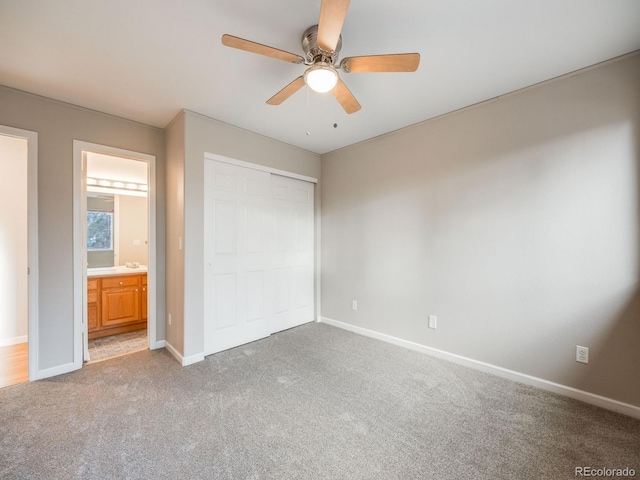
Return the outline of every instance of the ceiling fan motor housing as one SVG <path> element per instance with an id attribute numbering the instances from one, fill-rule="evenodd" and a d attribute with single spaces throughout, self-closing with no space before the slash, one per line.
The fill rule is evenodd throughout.
<path id="1" fill-rule="evenodd" d="M 302 39 L 302 47 L 305 54 L 305 63 L 309 65 L 319 62 L 325 62 L 332 65 L 336 64 L 342 45 L 342 36 L 339 37 L 335 51 L 328 52 L 320 48 L 317 44 L 318 24 L 307 29 L 304 33 Z"/>

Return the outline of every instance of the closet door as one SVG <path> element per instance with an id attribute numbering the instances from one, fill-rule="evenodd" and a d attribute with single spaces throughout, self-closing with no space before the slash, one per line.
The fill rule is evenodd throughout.
<path id="1" fill-rule="evenodd" d="M 273 211 L 270 198 L 271 190 L 269 173 L 205 159 L 204 249 L 205 253 L 204 297 L 205 301 L 204 342 L 206 355 L 247 343 L 267 336 L 271 333 L 270 316 L 273 295 L 272 264 Z"/>
<path id="2" fill-rule="evenodd" d="M 314 320 L 314 184 L 307 182 L 277 175 L 271 175 L 271 185 L 274 208 L 274 238 L 273 247 L 274 299 L 272 315 L 272 331 L 276 332 L 303 324 Z"/>
<path id="3" fill-rule="evenodd" d="M 204 291 L 204 342 L 206 355 L 254 341 L 276 332 L 314 320 L 314 184 L 220 161 L 205 160 Z"/>

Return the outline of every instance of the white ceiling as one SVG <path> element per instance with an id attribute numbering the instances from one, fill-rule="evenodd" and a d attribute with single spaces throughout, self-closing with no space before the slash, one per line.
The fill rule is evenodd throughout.
<path id="1" fill-rule="evenodd" d="M 324 153 L 640 49 L 640 0 L 352 0 L 344 26 L 341 57 L 389 53 L 420 52 L 422 61 L 416 73 L 341 74 L 363 109 L 348 116 L 330 94 L 307 93 L 306 86 L 277 108 L 264 102 L 305 70 L 302 66 L 221 46 L 223 32 L 302 55 L 300 39 L 306 28 L 317 23 L 320 0 L 55 0 L 0 0 L 0 84 L 164 128 L 182 107 L 317 153 Z"/>

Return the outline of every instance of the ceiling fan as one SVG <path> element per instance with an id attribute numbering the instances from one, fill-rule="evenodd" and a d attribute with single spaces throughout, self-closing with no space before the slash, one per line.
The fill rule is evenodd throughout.
<path id="1" fill-rule="evenodd" d="M 338 55 L 342 46 L 341 32 L 349 4 L 349 0 L 322 0 L 318 25 L 312 26 L 305 31 L 302 38 L 302 47 L 305 57 L 227 34 L 221 36 L 223 45 L 297 64 L 303 64 L 309 67 L 304 73 L 286 86 L 267 101 L 268 105 L 279 105 L 306 84 L 313 90 L 322 93 L 331 91 L 348 115 L 357 111 L 362 107 L 339 76 L 338 70 L 348 73 L 383 72 L 415 72 L 419 66 L 420 58 L 419 53 L 411 53 L 350 57 L 344 58 L 338 63 Z"/>

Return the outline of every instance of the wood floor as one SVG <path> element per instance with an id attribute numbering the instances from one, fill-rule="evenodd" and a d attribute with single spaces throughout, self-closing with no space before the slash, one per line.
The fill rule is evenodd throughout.
<path id="1" fill-rule="evenodd" d="M 89 342 L 89 346 L 91 353 L 91 361 L 98 361 L 145 349 L 147 348 L 147 332 L 145 328 L 144 330 L 101 339 L 93 340 Z M 0 388 L 22 383 L 28 381 L 28 343 L 26 342 L 10 346 L 0 347 Z"/>
<path id="2" fill-rule="evenodd" d="M 28 344 L 27 342 L 5 347 L 0 347 L 0 388 L 28 381 Z"/>

